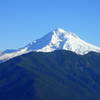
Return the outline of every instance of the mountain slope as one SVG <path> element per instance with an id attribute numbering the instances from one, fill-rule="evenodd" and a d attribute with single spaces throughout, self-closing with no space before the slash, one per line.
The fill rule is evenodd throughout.
<path id="1" fill-rule="evenodd" d="M 67 32 L 62 29 L 55 29 L 55 30 L 49 33 L 43 37 L 37 40 L 32 42 L 33 43 L 30 43 L 24 47 L 15 51 L 12 51 L 12 53 L 9 49 L 10 53 L 8 52 L 4 52 L 1 54 L 0 55 L 0 60 L 3 61 L 7 60 L 16 56 L 18 56 L 32 51 L 36 51 L 49 52 L 56 50 L 69 50 L 75 52 L 75 53 L 83 55 L 91 51 L 100 52 L 100 48 L 98 47 L 96 47 L 82 40 L 77 36 L 73 33 L 71 32 Z"/>
<path id="2" fill-rule="evenodd" d="M 100 55 L 99 53 L 91 52 L 85 55 L 78 55 L 70 51 L 59 50 L 50 53 L 34 52 L 29 53 L 18 57 L 16 57 L 4 63 L 0 64 L 0 100 L 100 100 Z"/>

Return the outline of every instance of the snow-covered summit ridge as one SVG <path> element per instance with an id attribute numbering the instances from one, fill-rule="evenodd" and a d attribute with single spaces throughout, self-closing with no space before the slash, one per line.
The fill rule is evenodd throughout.
<path id="1" fill-rule="evenodd" d="M 91 51 L 100 52 L 100 48 L 98 47 L 96 47 L 88 43 L 87 43 L 79 38 L 75 33 L 71 32 L 67 32 L 62 29 L 55 29 L 55 30 L 49 33 L 50 34 L 52 34 L 50 38 L 50 40 L 46 46 L 38 50 L 38 51 L 49 52 L 55 50 L 64 49 L 65 50 L 69 50 L 77 53 L 78 54 L 82 54 L 83 55 Z"/>
<path id="2" fill-rule="evenodd" d="M 78 38 L 75 34 L 71 32 L 67 32 L 60 28 L 59 28 L 57 29 L 56 29 L 50 32 L 43 37 L 32 42 L 25 46 L 24 48 L 27 48 L 29 51 L 32 50 L 38 51 L 47 52 L 53 51 L 54 50 L 50 50 L 51 49 L 53 49 L 55 46 L 55 49 L 62 49 L 61 45 L 60 44 L 63 44 L 65 40 L 71 39 L 69 38 L 72 36 L 76 38 Z M 48 48 L 47 49 L 43 50 L 44 48 Z M 50 49 L 47 47 L 49 46 L 50 48 Z M 59 48 L 58 46 L 59 45 Z"/>
<path id="3" fill-rule="evenodd" d="M 66 31 L 60 28 L 58 28 L 53 31 L 51 31 L 51 33 L 54 32 L 53 33 L 57 34 L 61 34 L 70 35 L 74 35 L 72 36 L 77 37 L 77 35 L 75 33 Z"/>
<path id="4" fill-rule="evenodd" d="M 100 47 L 97 47 L 90 44 L 80 39 L 76 34 L 72 32 L 68 32 L 60 28 L 59 28 L 57 29 L 56 29 L 48 33 L 48 34 L 41 38 L 36 40 L 21 48 L 17 50 L 8 50 L 11 52 L 2 52 L 0 55 L 0 61 L 8 60 L 9 59 L 23 54 L 33 51 L 35 51 L 40 52 L 38 51 L 45 52 L 50 52 L 56 50 L 69 50 L 75 52 L 75 53 L 83 55 L 91 51 L 100 52 Z"/>

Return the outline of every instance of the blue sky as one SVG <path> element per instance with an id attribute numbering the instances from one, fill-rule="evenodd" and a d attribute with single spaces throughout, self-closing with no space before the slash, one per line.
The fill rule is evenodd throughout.
<path id="1" fill-rule="evenodd" d="M 36 39 L 41 37 L 46 34 L 50 31 L 56 28 L 62 28 L 66 30 L 74 32 L 80 37 L 84 40 L 97 46 L 100 46 L 100 0 L 0 0 L 0 50 L 3 50 L 8 48 L 12 48 L 16 49 L 22 47 L 28 43 Z"/>

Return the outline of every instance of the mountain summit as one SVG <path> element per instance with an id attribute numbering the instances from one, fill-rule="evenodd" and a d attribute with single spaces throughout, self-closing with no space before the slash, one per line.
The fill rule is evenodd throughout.
<path id="1" fill-rule="evenodd" d="M 88 43 L 87 43 L 79 38 L 75 33 L 71 32 L 67 32 L 60 28 L 57 29 L 53 30 L 55 31 L 52 31 L 40 39 L 39 39 L 35 41 L 34 41 L 23 48 L 27 48 L 28 51 L 35 50 L 35 51 L 50 52 L 56 50 L 62 50 L 60 49 L 68 50 L 72 51 L 78 54 L 82 54 L 83 55 L 91 51 L 100 52 L 100 48 L 98 47 L 96 47 Z"/>
<path id="2" fill-rule="evenodd" d="M 67 50 L 75 52 L 75 53 L 83 55 L 86 54 L 91 51 L 98 52 L 100 52 L 100 48 L 92 45 L 88 43 L 87 43 L 79 38 L 76 34 L 72 32 L 68 32 L 60 28 L 59 28 L 57 29 L 56 29 L 50 32 L 46 35 L 45 36 L 30 43 L 24 47 L 17 50 L 12 50 L 12 52 L 2 52 L 0 55 L 0 61 L 4 61 L 17 56 L 33 51 L 49 52 L 56 50 Z"/>

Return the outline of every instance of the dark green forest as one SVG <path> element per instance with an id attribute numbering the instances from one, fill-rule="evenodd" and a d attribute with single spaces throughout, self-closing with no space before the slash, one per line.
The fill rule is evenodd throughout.
<path id="1" fill-rule="evenodd" d="M 0 64 L 0 100 L 100 100 L 100 55 L 99 53 L 91 52 L 85 55 L 77 55 L 76 53 L 69 51 L 61 50 L 56 51 L 47 53 L 37 52 L 33 52 L 16 57 L 6 62 Z"/>

